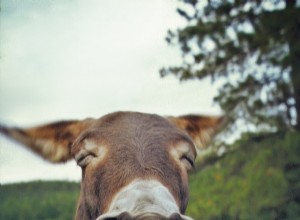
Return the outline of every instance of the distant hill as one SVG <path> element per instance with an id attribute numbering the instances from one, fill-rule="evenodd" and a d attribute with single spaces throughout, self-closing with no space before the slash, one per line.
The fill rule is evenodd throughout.
<path id="1" fill-rule="evenodd" d="M 239 141 L 230 147 L 233 151 L 227 154 L 213 164 L 190 176 L 190 202 L 186 213 L 198 220 L 222 220 L 239 219 L 251 220 L 300 219 L 300 133 L 292 133 L 286 133 L 251 135 L 245 136 Z M 4 185 L 0 186 L 0 220 L 64 220 L 73 219 L 80 188 L 79 183 L 58 181 L 44 182 L 34 182 Z"/>
<path id="2" fill-rule="evenodd" d="M 39 181 L 23 183 L 4 185 L 0 186 L 0 219 L 3 220 L 64 220 L 73 219 L 75 212 L 77 199 L 79 195 L 80 187 L 79 183 L 72 182 L 54 181 L 45 182 Z"/>

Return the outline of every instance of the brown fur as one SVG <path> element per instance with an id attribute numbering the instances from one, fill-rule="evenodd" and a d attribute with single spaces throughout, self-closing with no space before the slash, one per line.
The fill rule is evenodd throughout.
<path id="1" fill-rule="evenodd" d="M 187 172 L 176 158 L 171 155 L 170 151 L 181 143 L 189 146 L 189 153 L 194 161 L 196 152 L 193 142 L 200 142 L 202 147 L 208 142 L 204 139 L 203 132 L 210 130 L 214 132 L 221 119 L 198 116 L 185 116 L 177 118 L 173 117 L 165 118 L 155 115 L 130 112 L 117 112 L 105 116 L 97 120 L 92 120 L 60 122 L 28 129 L 7 128 L 0 125 L 0 132 L 20 142 L 50 161 L 57 162 L 62 162 L 74 157 L 85 148 L 86 141 L 91 141 L 98 146 L 105 147 L 106 151 L 104 158 L 97 160 L 97 151 L 93 152 L 93 162 L 82 167 L 82 178 L 81 191 L 76 216 L 77 220 L 95 219 L 102 213 L 106 211 L 115 194 L 135 179 L 156 179 L 168 188 L 176 200 L 181 212 L 184 213 L 188 202 L 188 181 Z"/>
<path id="2" fill-rule="evenodd" d="M 186 116 L 174 117 L 168 117 L 168 119 L 178 127 L 187 133 L 193 140 L 195 144 L 198 149 L 204 149 L 207 147 L 214 136 L 224 123 L 224 117 L 216 116 L 210 116 L 188 115 L 184 115 Z"/>
<path id="3" fill-rule="evenodd" d="M 83 130 L 90 126 L 93 121 L 94 120 L 89 119 L 81 121 L 65 121 L 57 122 L 37 127 L 30 128 L 26 129 L 22 129 L 13 127 L 11 128 L 0 125 L 0 132 L 7 136 L 24 145 L 45 159 L 54 162 L 64 162 L 72 158 L 70 152 L 73 142 Z"/>

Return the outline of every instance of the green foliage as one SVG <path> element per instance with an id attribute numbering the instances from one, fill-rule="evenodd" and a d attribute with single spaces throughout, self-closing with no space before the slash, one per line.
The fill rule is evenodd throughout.
<path id="1" fill-rule="evenodd" d="M 58 181 L 52 182 L 39 182 L 20 183 L 16 184 L 4 185 L 0 186 L 0 219 L 11 220 L 60 220 L 73 219 L 75 212 L 77 199 L 79 195 L 80 185 L 76 183 Z"/>
<path id="2" fill-rule="evenodd" d="M 187 211 L 187 213 L 197 219 L 268 219 L 298 219 L 300 215 L 300 132 L 292 133 L 279 133 L 268 135 L 253 135 L 245 136 L 239 141 L 232 146 L 233 151 L 213 165 L 199 172 L 193 174 L 190 178 L 190 202 Z"/>
<path id="3" fill-rule="evenodd" d="M 160 71 L 161 75 L 174 74 L 182 80 L 195 79 L 202 79 L 210 76 L 214 82 L 218 80 L 225 83 L 220 87 L 219 94 L 214 100 L 219 104 L 226 114 L 233 122 L 240 119 L 251 125 L 261 125 L 260 130 L 279 128 L 289 129 L 293 126 L 300 129 L 300 28 L 299 24 L 300 18 L 300 9 L 295 0 L 279 0 L 275 1 L 263 0 L 247 0 L 243 1 L 221 0 L 208 1 L 186 0 L 180 0 L 182 6 L 177 10 L 180 16 L 187 20 L 187 26 L 176 31 L 169 31 L 166 41 L 172 45 L 179 45 L 183 56 L 183 63 L 179 66 L 164 68 Z"/>

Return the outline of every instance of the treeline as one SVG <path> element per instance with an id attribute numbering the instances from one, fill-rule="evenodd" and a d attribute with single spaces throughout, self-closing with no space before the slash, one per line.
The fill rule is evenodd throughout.
<path id="1" fill-rule="evenodd" d="M 54 181 L 45 182 L 39 181 L 34 182 L 4 185 L 1 185 L 0 192 L 0 219 L 11 220 L 64 220 L 73 219 L 75 212 L 77 199 L 79 194 L 80 188 L 79 183 L 72 182 Z"/>
<path id="2" fill-rule="evenodd" d="M 246 135 L 232 146 L 233 151 L 215 163 L 190 176 L 190 202 L 186 213 L 197 220 L 227 220 L 234 219 L 249 220 L 264 219 L 268 220 L 283 219 L 295 220 L 300 218 L 300 132 L 289 132 L 286 133 Z M 63 182 L 33 182 L 0 186 L 0 219 L 11 220 L 25 219 L 36 220 L 64 220 L 73 218 L 80 189 L 79 183 Z"/>
<path id="3" fill-rule="evenodd" d="M 228 154 L 213 165 L 202 170 L 190 176 L 190 202 L 187 212 L 196 219 L 215 220 L 243 219 L 248 220 L 279 220 L 288 219 L 293 220 L 300 219 L 300 132 L 285 133 L 246 135 L 232 146 L 233 152 Z"/>

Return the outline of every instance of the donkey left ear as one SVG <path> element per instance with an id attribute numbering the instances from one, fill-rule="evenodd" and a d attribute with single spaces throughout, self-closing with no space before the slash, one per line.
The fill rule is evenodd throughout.
<path id="1" fill-rule="evenodd" d="M 60 162 L 64 162 L 72 158 L 71 151 L 71 147 L 74 141 L 79 135 L 83 131 L 92 125 L 94 121 L 93 119 L 88 119 L 80 121 L 63 121 L 57 122 L 35 127 L 24 129 L 13 127 L 7 127 L 0 124 L 0 132 L 6 136 L 20 143 L 36 153 L 45 159 L 52 162 L 56 163 Z"/>
<path id="2" fill-rule="evenodd" d="M 193 115 L 183 115 L 185 116 L 173 117 L 167 117 L 168 120 L 175 125 L 180 129 L 186 132 L 192 139 L 194 143 L 199 150 L 204 149 L 208 147 L 210 142 L 216 133 L 217 133 L 224 123 L 224 117 L 220 116 L 213 116 Z"/>

